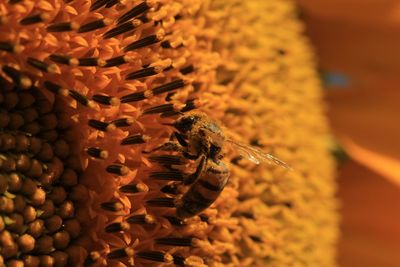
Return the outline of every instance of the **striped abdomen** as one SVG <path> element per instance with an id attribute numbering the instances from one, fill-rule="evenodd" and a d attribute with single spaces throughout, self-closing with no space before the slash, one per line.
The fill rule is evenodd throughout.
<path id="1" fill-rule="evenodd" d="M 198 179 L 189 189 L 182 197 L 180 201 L 177 205 L 177 216 L 181 218 L 186 218 L 191 217 L 201 212 L 210 206 L 218 197 L 227 183 L 229 176 L 229 170 L 225 164 L 221 161 L 217 162 L 210 160 L 207 163 L 206 171 L 205 169 Z"/>

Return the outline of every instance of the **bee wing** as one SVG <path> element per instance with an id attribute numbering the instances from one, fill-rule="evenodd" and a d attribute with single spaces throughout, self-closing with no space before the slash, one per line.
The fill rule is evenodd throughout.
<path id="1" fill-rule="evenodd" d="M 260 164 L 262 162 L 266 162 L 278 165 L 285 168 L 290 170 L 292 169 L 288 164 L 272 155 L 261 150 L 229 139 L 225 140 L 234 147 L 239 153 L 241 155 L 252 162 L 256 164 Z"/>

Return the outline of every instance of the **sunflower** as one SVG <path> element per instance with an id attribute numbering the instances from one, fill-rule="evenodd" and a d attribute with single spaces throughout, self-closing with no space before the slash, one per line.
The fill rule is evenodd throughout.
<path id="1" fill-rule="evenodd" d="M 41 202 L 33 209 L 40 221 L 46 200 L 53 205 L 55 212 L 63 214 L 58 229 L 51 222 L 40 225 L 42 231 L 35 236 L 25 236 L 27 223 L 19 209 L 8 209 L 2 225 L 2 259 L 7 265 L 48 266 L 156 266 L 166 264 L 189 266 L 334 266 L 335 244 L 337 236 L 337 222 L 334 175 L 334 164 L 329 153 L 328 134 L 319 80 L 315 68 L 315 60 L 292 2 L 287 0 L 255 1 L 201 1 L 187 0 L 107 1 L 103 0 L 45 1 L 10 1 L 0 3 L 0 31 L 1 67 L 7 90 L 2 99 L 5 106 L 4 116 L 11 116 L 14 111 L 13 99 L 23 94 L 32 94 L 32 107 L 39 110 L 49 106 L 30 121 L 25 119 L 25 107 L 20 107 L 21 121 L 18 127 L 5 124 L 2 131 L 13 138 L 20 134 L 46 142 L 54 152 L 46 161 L 36 154 L 23 150 L 16 153 L 39 163 L 47 170 L 48 162 L 59 158 L 59 175 L 63 177 L 67 173 L 75 178 L 73 185 L 56 178 L 46 184 L 29 173 L 20 177 L 23 184 L 27 181 L 40 191 Z M 208 209 L 187 218 L 178 217 L 175 207 L 193 185 L 184 186 L 186 180 L 195 173 L 201 161 L 185 156 L 176 145 L 170 150 L 165 144 L 180 139 L 175 122 L 187 114 L 201 116 L 208 123 L 219 125 L 224 136 L 241 147 L 224 145 L 223 161 L 230 173 L 230 181 Z M 11 170 L 19 175 L 20 169 L 4 170 L 2 196 L 5 201 L 19 197 L 26 201 L 24 186 L 10 190 Z M 66 226 L 66 219 L 74 221 L 83 230 L 69 232 Z M 263 163 L 256 166 L 252 153 L 262 153 Z M 285 161 L 293 170 L 272 163 Z M 4 153 L 5 161 L 12 156 L 7 146 Z M 181 143 L 194 141 L 184 136 Z M 11 249 L 12 253 L 4 254 L 5 249 Z M 199 179 L 206 179 L 202 171 Z"/>

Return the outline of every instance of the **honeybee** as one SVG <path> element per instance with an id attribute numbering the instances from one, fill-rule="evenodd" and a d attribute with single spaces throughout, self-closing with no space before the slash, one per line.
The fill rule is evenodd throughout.
<path id="1" fill-rule="evenodd" d="M 195 172 L 187 177 L 182 183 L 191 187 L 176 201 L 176 213 L 178 218 L 187 218 L 198 214 L 214 203 L 224 188 L 228 181 L 230 174 L 229 168 L 222 161 L 223 156 L 222 151 L 225 145 L 230 145 L 239 152 L 242 156 L 256 164 L 263 162 L 272 163 L 291 170 L 290 166 L 281 160 L 259 149 L 236 142 L 226 137 L 217 123 L 209 119 L 205 114 L 193 113 L 182 116 L 172 124 L 166 124 L 174 127 L 177 130 L 174 134 L 178 142 L 168 142 L 156 149 L 180 151 L 185 158 L 199 161 Z"/>

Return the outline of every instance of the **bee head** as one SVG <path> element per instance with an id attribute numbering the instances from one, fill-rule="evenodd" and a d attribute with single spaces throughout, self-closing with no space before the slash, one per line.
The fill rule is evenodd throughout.
<path id="1" fill-rule="evenodd" d="M 183 133 L 190 131 L 197 122 L 200 121 L 201 117 L 197 115 L 188 115 L 182 117 L 175 122 L 174 127 L 179 131 Z"/>

